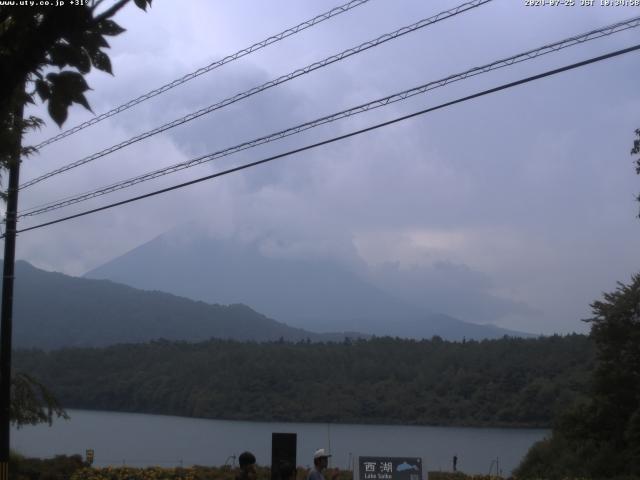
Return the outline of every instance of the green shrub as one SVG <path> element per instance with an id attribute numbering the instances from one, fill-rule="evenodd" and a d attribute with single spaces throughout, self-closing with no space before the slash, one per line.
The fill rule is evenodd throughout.
<path id="1" fill-rule="evenodd" d="M 85 463 L 80 455 L 74 455 L 70 456 L 62 455 L 49 459 L 26 458 L 16 453 L 11 453 L 9 465 L 9 480 L 64 480 L 69 479 L 75 472 L 85 467 Z"/>

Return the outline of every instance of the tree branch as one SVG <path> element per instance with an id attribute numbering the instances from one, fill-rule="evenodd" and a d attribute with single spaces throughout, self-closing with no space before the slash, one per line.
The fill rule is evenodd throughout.
<path id="1" fill-rule="evenodd" d="M 103 20 L 107 19 L 111 17 L 126 5 L 131 0 L 119 0 L 118 2 L 104 12 L 94 18 L 94 21 L 97 23 Z"/>

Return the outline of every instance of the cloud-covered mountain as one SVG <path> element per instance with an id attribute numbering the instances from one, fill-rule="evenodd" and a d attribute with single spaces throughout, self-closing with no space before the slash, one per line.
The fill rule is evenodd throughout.
<path id="1" fill-rule="evenodd" d="M 159 290 L 201 301 L 225 304 L 244 303 L 272 318 L 297 327 L 319 332 L 342 331 L 357 331 L 372 334 L 422 338 L 438 335 L 448 339 L 477 338 L 492 338 L 517 333 L 489 325 L 481 325 L 464 322 L 444 314 L 432 312 L 400 300 L 366 281 L 343 261 L 324 255 L 295 255 L 272 239 L 257 238 L 242 241 L 235 238 L 215 238 L 202 232 L 173 230 L 87 273 L 86 278 L 106 279 L 147 290 Z"/>
<path id="2" fill-rule="evenodd" d="M 137 343 L 162 338 L 170 340 L 201 341 L 211 338 L 264 341 L 286 340 L 341 341 L 350 333 L 317 334 L 289 326 L 271 319 L 242 304 L 228 305 L 212 305 L 160 292 L 143 291 L 106 280 L 95 280 L 73 277 L 58 273 L 40 270 L 23 261 L 16 262 L 13 334 L 15 347 L 51 349 L 70 346 L 104 346 L 119 343 Z"/>

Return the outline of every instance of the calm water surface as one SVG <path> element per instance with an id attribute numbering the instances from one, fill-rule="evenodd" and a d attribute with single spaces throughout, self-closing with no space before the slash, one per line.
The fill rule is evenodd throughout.
<path id="1" fill-rule="evenodd" d="M 550 432 L 539 429 L 515 429 L 326 424 L 252 422 L 212 420 L 179 417 L 94 411 L 69 410 L 71 421 L 56 420 L 52 427 L 44 426 L 24 427 L 19 430 L 12 429 L 12 448 L 28 456 L 49 457 L 58 454 L 83 454 L 89 447 L 95 451 L 95 466 L 127 464 L 133 466 L 221 465 L 234 462 L 231 457 L 249 449 L 255 454 L 260 465 L 271 464 L 271 432 L 297 433 L 298 464 L 307 466 L 312 463 L 312 452 L 319 447 L 329 448 L 333 453 L 331 466 L 348 468 L 356 456 L 411 456 L 422 457 L 425 470 L 450 470 L 453 454 L 458 456 L 458 469 L 470 473 L 488 473 L 491 467 L 495 474 L 495 459 L 498 458 L 502 473 L 507 476 L 518 464 L 533 443 L 545 437 Z"/>

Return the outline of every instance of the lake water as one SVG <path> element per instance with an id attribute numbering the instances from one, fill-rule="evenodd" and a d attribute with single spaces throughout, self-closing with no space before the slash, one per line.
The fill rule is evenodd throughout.
<path id="1" fill-rule="evenodd" d="M 68 410 L 71 421 L 56 420 L 52 427 L 41 425 L 12 430 L 11 447 L 24 455 L 44 458 L 60 454 L 83 454 L 87 448 L 95 450 L 95 466 L 118 465 L 142 466 L 153 465 L 165 466 L 220 465 L 233 463 L 233 457 L 245 450 L 253 451 L 259 465 L 271 464 L 271 436 L 272 432 L 297 433 L 297 465 L 309 466 L 312 462 L 312 452 L 318 448 L 329 448 L 333 454 L 330 466 L 348 468 L 358 456 L 379 456 L 422 457 L 424 470 L 450 470 L 453 456 L 458 456 L 458 470 L 470 473 L 495 473 L 495 462 L 497 458 L 503 475 L 509 475 L 518 464 L 532 444 L 548 435 L 549 431 L 538 429 L 510 429 L 336 424 L 282 423 L 213 420 L 166 416 L 94 411 Z"/>

